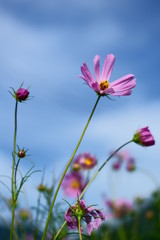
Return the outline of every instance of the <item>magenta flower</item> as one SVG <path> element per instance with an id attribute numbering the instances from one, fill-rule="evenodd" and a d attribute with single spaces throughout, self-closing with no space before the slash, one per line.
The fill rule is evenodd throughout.
<path id="1" fill-rule="evenodd" d="M 86 207 L 85 201 L 83 200 L 78 200 L 77 204 L 74 206 L 70 206 L 68 210 L 66 211 L 64 216 L 69 230 L 74 229 L 78 229 L 78 218 L 85 221 L 87 225 L 87 231 L 90 236 L 91 234 L 91 233 L 94 229 L 98 229 L 98 228 L 102 222 L 105 218 L 104 214 L 99 210 L 91 207 Z M 83 229 L 81 225 L 81 232 L 83 232 Z"/>
<path id="2" fill-rule="evenodd" d="M 115 170 L 119 170 L 121 166 L 121 161 L 117 161 L 113 163 L 112 168 Z"/>
<path id="3" fill-rule="evenodd" d="M 83 63 L 83 65 L 81 68 L 82 76 L 79 77 L 81 78 L 86 81 L 86 82 L 89 86 L 90 87 L 99 94 L 103 95 L 126 96 L 131 94 L 133 90 L 130 90 L 136 86 L 136 79 L 135 79 L 133 74 L 128 74 L 110 83 L 109 83 L 111 72 L 112 74 L 113 67 L 115 60 L 115 56 L 112 54 L 108 54 L 104 62 L 102 72 L 101 74 L 100 69 L 100 56 L 96 55 L 94 59 L 94 67 L 95 77 L 92 75 L 86 63 Z"/>
<path id="4" fill-rule="evenodd" d="M 65 177 L 62 183 L 62 187 L 64 192 L 66 196 L 75 197 L 77 197 L 77 193 L 79 196 L 80 194 L 83 190 L 84 189 L 86 184 L 85 183 L 83 176 L 80 172 L 72 172 L 70 173 L 65 175 Z"/>
<path id="5" fill-rule="evenodd" d="M 79 169 L 77 170 L 84 169 L 82 170 L 92 169 L 97 163 L 97 161 L 96 157 L 93 156 L 92 157 L 90 153 L 82 153 L 84 154 L 79 154 L 75 159 L 73 165 L 73 169 Z"/>
<path id="6" fill-rule="evenodd" d="M 18 102 L 24 101 L 28 98 L 29 92 L 28 90 L 23 88 L 19 88 L 15 93 L 15 96 L 16 100 L 20 101 Z"/>
<path id="7" fill-rule="evenodd" d="M 150 131 L 148 127 L 145 127 L 140 129 L 134 134 L 133 139 L 133 141 L 138 144 L 144 146 L 151 146 L 155 144 L 155 141 L 153 136 Z"/>

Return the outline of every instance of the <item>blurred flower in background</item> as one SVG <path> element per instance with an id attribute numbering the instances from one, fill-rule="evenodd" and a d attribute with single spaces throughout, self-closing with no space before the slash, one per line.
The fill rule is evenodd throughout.
<path id="1" fill-rule="evenodd" d="M 115 170 L 119 170 L 124 163 L 126 166 L 126 170 L 130 172 L 134 171 L 136 168 L 135 160 L 132 155 L 128 152 L 130 151 L 122 150 L 124 151 L 117 152 L 114 156 L 114 157 L 116 160 L 112 165 L 112 169 Z"/>
<path id="2" fill-rule="evenodd" d="M 73 170 L 86 170 L 91 169 L 97 164 L 97 160 L 96 157 L 93 156 L 89 153 L 82 153 L 84 154 L 79 154 L 75 159 L 72 165 Z"/>
<path id="3" fill-rule="evenodd" d="M 67 174 L 66 174 L 64 179 L 62 183 L 62 188 L 65 195 L 67 196 L 76 198 L 78 193 L 79 196 L 80 194 L 84 188 L 85 186 L 85 181 L 83 175 L 79 172 L 71 172 Z"/>
<path id="4" fill-rule="evenodd" d="M 110 215 L 111 216 L 113 217 L 111 218 L 122 218 L 126 216 L 133 211 L 133 204 L 132 202 L 125 199 L 109 200 L 107 199 L 105 202 L 105 204 L 107 207 L 109 211 Z"/>

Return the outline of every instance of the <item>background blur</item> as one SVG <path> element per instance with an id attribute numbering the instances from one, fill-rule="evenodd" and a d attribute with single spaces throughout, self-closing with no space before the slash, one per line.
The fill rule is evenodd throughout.
<path id="1" fill-rule="evenodd" d="M 72 153 L 97 98 L 93 90 L 83 83 L 82 79 L 76 77 L 81 74 L 80 67 L 85 61 L 93 73 L 93 59 L 96 54 L 101 55 L 101 67 L 107 53 L 113 53 L 116 57 L 113 73 L 111 77 L 111 81 L 132 72 L 137 78 L 137 85 L 130 97 L 115 98 L 116 101 L 110 101 L 106 98 L 101 99 L 78 152 L 84 152 L 88 151 L 97 156 L 100 166 L 106 158 L 110 152 L 132 138 L 133 134 L 138 128 L 148 125 L 156 140 L 156 146 L 145 149 L 133 143 L 127 148 L 136 160 L 137 167 L 146 168 L 159 182 L 160 178 L 159 172 L 160 166 L 159 156 L 160 142 L 160 130 L 159 126 L 160 118 L 160 97 L 159 93 L 160 85 L 160 69 L 159 65 L 160 59 L 160 16 L 159 11 L 160 5 L 159 1 L 98 0 L 83 0 L 79 1 L 71 0 L 62 1 L 16 0 L 0 0 L 0 109 L 1 113 L 0 124 L 0 175 L 11 175 L 14 119 L 14 111 L 15 101 L 8 92 L 10 86 L 17 90 L 23 81 L 25 87 L 30 86 L 30 94 L 34 98 L 26 104 L 19 104 L 18 115 L 18 137 L 17 142 L 20 147 L 29 148 L 30 159 L 35 163 L 36 169 L 45 170 L 45 182 L 49 185 L 53 177 L 58 177 Z M 131 199 L 136 196 L 148 196 L 150 192 L 154 190 L 155 186 L 151 179 L 141 174 L 138 170 L 131 174 L 121 171 L 117 182 L 117 175 L 111 173 L 109 163 L 89 189 L 85 197 L 90 205 L 95 203 L 102 204 L 102 193 L 114 197 L 124 197 Z M 23 199 L 23 207 L 36 204 L 37 193 L 36 189 L 41 180 L 42 173 L 36 173 L 28 181 L 20 198 Z M 27 158 L 21 165 L 22 172 L 25 172 L 29 165 Z M 10 196 L 9 191 L 1 185 L 1 192 Z M 10 180 L 3 179 L 10 187 Z M 58 200 L 62 199 L 61 193 Z"/>

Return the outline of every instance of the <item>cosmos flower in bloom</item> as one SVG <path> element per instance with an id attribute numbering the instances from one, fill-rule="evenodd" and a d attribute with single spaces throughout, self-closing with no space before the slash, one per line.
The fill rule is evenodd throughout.
<path id="1" fill-rule="evenodd" d="M 150 131 L 148 127 L 147 126 L 145 127 L 140 129 L 135 133 L 133 137 L 133 141 L 138 144 L 144 146 L 151 146 L 155 144 L 155 141 L 153 136 Z"/>
<path id="2" fill-rule="evenodd" d="M 133 203 L 125 199 L 117 199 L 119 200 L 111 201 L 113 200 L 108 200 L 105 202 L 110 211 L 112 215 L 112 217 L 115 217 L 120 218 L 125 216 L 130 213 L 133 209 Z"/>
<path id="3" fill-rule="evenodd" d="M 84 170 L 91 169 L 97 164 L 97 160 L 96 157 L 93 156 L 89 153 L 82 153 L 84 154 L 79 154 L 75 159 L 73 165 L 73 169 L 78 169 L 78 170 L 82 169 Z"/>
<path id="4" fill-rule="evenodd" d="M 99 94 L 104 96 L 105 95 L 124 96 L 130 95 L 132 92 L 132 90 L 130 90 L 136 86 L 136 79 L 135 79 L 133 74 L 128 74 L 110 83 L 111 82 L 109 82 L 115 60 L 115 56 L 112 54 L 108 54 L 104 62 L 102 72 L 101 74 L 100 69 L 100 56 L 96 55 L 94 59 L 94 67 L 95 77 L 92 75 L 86 63 L 83 63 L 83 67 L 82 65 L 81 68 L 82 76 L 80 76 L 91 88 Z"/>
<path id="5" fill-rule="evenodd" d="M 68 210 L 65 213 L 64 217 L 67 223 L 68 228 L 69 230 L 74 229 L 78 229 L 78 219 L 79 217 L 86 222 L 87 226 L 87 231 L 90 236 L 91 234 L 91 233 L 94 229 L 98 229 L 98 228 L 102 222 L 105 218 L 104 214 L 99 210 L 91 207 L 87 207 L 84 200 L 78 200 L 78 201 L 75 206 L 70 206 Z M 83 228 L 81 226 L 81 232 L 83 232 Z"/>
<path id="6" fill-rule="evenodd" d="M 80 172 L 72 172 L 70 173 L 65 175 L 65 177 L 62 183 L 62 187 L 64 192 L 66 196 L 75 197 L 77 197 L 77 193 L 79 196 L 80 194 L 85 187 L 86 184 L 85 183 L 83 176 Z"/>

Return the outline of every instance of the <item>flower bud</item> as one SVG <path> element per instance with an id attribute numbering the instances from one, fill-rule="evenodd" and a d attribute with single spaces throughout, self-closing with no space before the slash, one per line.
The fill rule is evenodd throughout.
<path id="1" fill-rule="evenodd" d="M 120 161 L 116 161 L 118 162 L 113 163 L 112 168 L 115 170 L 119 170 L 121 166 L 121 162 Z"/>
<path id="2" fill-rule="evenodd" d="M 127 171 L 132 172 L 135 170 L 135 165 L 132 163 L 127 164 L 127 168 L 126 166 Z"/>
<path id="3" fill-rule="evenodd" d="M 44 192 L 46 189 L 45 185 L 41 184 L 37 187 L 37 188 L 39 192 Z"/>
<path id="4" fill-rule="evenodd" d="M 29 92 L 27 89 L 22 88 L 18 89 L 15 93 L 15 96 L 16 100 L 20 102 L 23 101 L 24 101 L 28 98 Z"/>
<path id="5" fill-rule="evenodd" d="M 17 154 L 19 158 L 24 158 L 26 156 L 26 152 L 22 149 L 23 150 L 19 150 Z"/>
<path id="6" fill-rule="evenodd" d="M 79 171 L 81 168 L 80 164 L 78 163 L 73 163 L 72 167 L 73 171 Z"/>
<path id="7" fill-rule="evenodd" d="M 21 220 L 26 221 L 31 217 L 31 213 L 27 210 L 23 209 L 21 209 L 19 213 Z"/>
<path id="8" fill-rule="evenodd" d="M 147 220 L 150 220 L 154 218 L 154 212 L 151 210 L 149 210 L 147 211 L 145 216 Z"/>
<path id="9" fill-rule="evenodd" d="M 140 129 L 134 134 L 133 139 L 133 141 L 138 144 L 144 146 L 151 146 L 155 144 L 155 141 L 153 136 L 150 131 L 148 127 L 145 127 Z"/>
<path id="10" fill-rule="evenodd" d="M 126 167 L 127 171 L 131 172 L 135 170 L 135 163 L 134 158 L 133 160 L 132 158 L 128 160 L 127 165 Z"/>

